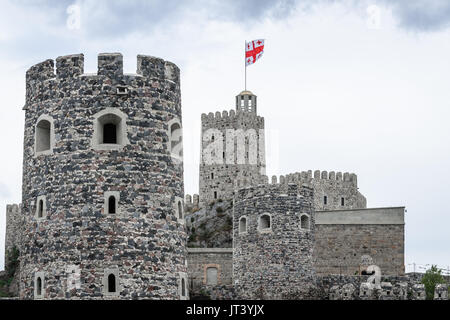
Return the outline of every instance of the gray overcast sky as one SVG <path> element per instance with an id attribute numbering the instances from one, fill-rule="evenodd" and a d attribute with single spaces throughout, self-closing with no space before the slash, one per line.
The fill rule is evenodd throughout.
<path id="1" fill-rule="evenodd" d="M 283 174 L 305 170 L 349 171 L 357 174 L 360 190 L 367 198 L 369 207 L 406 206 L 406 263 L 429 264 L 433 263 L 443 267 L 450 265 L 449 232 L 450 130 L 449 126 L 450 82 L 450 1 L 442 0 L 390 1 L 384 0 L 362 1 L 343 0 L 295 1 L 169 1 L 29 1 L 16 1 L 0 1 L 0 84 L 2 100 L 0 111 L 0 135 L 2 150 L 0 180 L 0 270 L 3 266 L 5 214 L 7 203 L 19 203 L 21 199 L 22 151 L 24 118 L 25 72 L 32 65 L 46 59 L 74 53 L 85 53 L 85 72 L 96 72 L 97 54 L 101 52 L 121 52 L 124 56 L 125 72 L 136 72 L 136 54 L 150 54 L 174 62 L 181 68 L 185 166 L 185 193 L 197 193 L 201 113 L 234 109 L 234 96 L 244 89 L 244 40 L 266 38 L 265 54 L 256 64 L 248 67 L 248 88 L 258 95 L 258 112 L 266 121 L 268 175 Z M 79 26 L 73 19 L 68 9 L 73 4 L 80 10 Z"/>

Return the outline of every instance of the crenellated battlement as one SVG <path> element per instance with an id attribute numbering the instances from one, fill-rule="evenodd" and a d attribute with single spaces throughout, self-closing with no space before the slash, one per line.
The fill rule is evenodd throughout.
<path id="1" fill-rule="evenodd" d="M 67 55 L 56 58 L 56 69 L 54 60 L 49 59 L 30 67 L 26 73 L 26 89 L 27 103 L 40 102 L 49 99 L 55 98 L 52 93 L 56 92 L 55 88 L 67 94 L 97 94 L 104 89 L 106 90 L 110 89 L 111 93 L 116 93 L 120 91 L 126 94 L 130 88 L 136 87 L 138 90 L 146 87 L 157 88 L 164 86 L 159 82 L 167 82 L 166 86 L 173 87 L 178 87 L 180 82 L 180 69 L 173 63 L 153 56 L 137 55 L 137 69 L 136 74 L 123 74 L 123 56 L 119 53 L 102 53 L 98 55 L 97 73 L 89 74 L 84 74 L 84 54 L 79 54 Z M 139 94 L 150 95 L 149 93 L 141 92 Z M 73 85 L 67 85 L 67 83 L 76 83 Z"/>
<path id="2" fill-rule="evenodd" d="M 189 195 L 191 194 L 186 194 L 185 197 L 185 206 L 190 207 L 198 207 L 199 203 L 199 195 L 197 194 Z"/>
<path id="3" fill-rule="evenodd" d="M 201 116 L 202 125 L 207 127 L 211 127 L 211 123 L 222 122 L 232 122 L 237 119 L 248 120 L 256 120 L 256 123 L 262 125 L 264 124 L 264 117 L 256 115 L 257 114 L 241 111 L 237 111 L 233 110 L 227 111 L 225 110 L 221 112 L 218 111 L 214 113 L 212 112 L 207 113 L 202 113 Z"/>

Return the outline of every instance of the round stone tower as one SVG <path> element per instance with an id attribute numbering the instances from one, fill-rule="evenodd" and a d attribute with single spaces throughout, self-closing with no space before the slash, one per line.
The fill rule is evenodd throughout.
<path id="1" fill-rule="evenodd" d="M 137 74 L 123 74 L 123 59 L 121 54 L 99 54 L 97 74 L 84 74 L 84 56 L 80 54 L 56 58 L 56 75 L 53 60 L 47 60 L 32 67 L 27 71 L 26 84 L 22 211 L 24 220 L 20 262 L 20 297 L 25 299 L 184 299 L 188 297 L 187 289 L 185 233 L 182 201 L 184 197 L 182 152 L 182 130 L 179 68 L 174 64 L 155 57 L 139 55 L 137 59 Z"/>
<path id="2" fill-rule="evenodd" d="M 306 299 L 314 285 L 315 277 L 313 262 L 313 256 L 315 221 L 314 212 L 312 208 L 313 196 L 313 190 L 309 187 L 285 183 L 284 177 L 280 177 L 281 183 L 277 185 L 275 176 L 270 184 L 260 184 L 256 186 L 240 188 L 236 190 L 233 223 L 233 278 L 237 291 L 241 299 Z"/>

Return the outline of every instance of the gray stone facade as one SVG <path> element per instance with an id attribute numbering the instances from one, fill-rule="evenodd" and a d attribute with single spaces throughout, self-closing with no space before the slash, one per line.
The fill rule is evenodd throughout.
<path id="1" fill-rule="evenodd" d="M 19 249 L 20 251 L 21 242 L 22 228 L 21 228 L 23 220 L 20 213 L 20 206 L 17 204 L 11 204 L 6 206 L 6 221 L 5 244 L 5 266 L 8 262 L 8 253 L 10 253 L 13 248 Z"/>
<path id="2" fill-rule="evenodd" d="M 315 224 L 314 212 L 312 207 L 313 195 L 313 190 L 305 186 L 300 188 L 295 184 L 263 184 L 257 186 L 242 188 L 236 192 L 233 222 L 233 280 L 240 297 L 246 299 L 284 299 L 292 295 L 303 297 L 309 294 L 315 280 L 315 274 L 313 266 L 313 255 Z"/>
<path id="3" fill-rule="evenodd" d="M 345 275 L 359 274 L 365 269 L 361 267 L 361 257 L 366 256 L 371 258 L 373 264 L 379 266 L 383 275 L 403 275 L 405 271 L 404 266 L 404 207 L 384 208 L 326 211 L 316 211 L 316 226 L 314 256 L 315 268 L 318 275 L 338 274 Z"/>
<path id="4" fill-rule="evenodd" d="M 88 298 L 93 299 L 178 299 L 183 276 L 186 272 L 186 234 L 183 221 L 177 218 L 176 199 L 184 199 L 182 151 L 173 152 L 181 140 L 181 113 L 179 69 L 176 65 L 158 58 L 140 55 L 137 59 L 137 74 L 123 74 L 122 54 L 99 54 L 97 74 L 83 74 L 84 56 L 80 54 L 56 58 L 56 75 L 53 60 L 47 60 L 30 68 L 26 76 L 25 129 L 24 140 L 22 216 L 24 220 L 20 262 L 20 299 L 34 299 L 36 291 L 44 299 Z M 107 191 L 114 197 L 108 206 Z M 168 126 L 174 119 L 177 127 Z M 80 280 L 72 284 L 72 276 Z"/>
<path id="5" fill-rule="evenodd" d="M 232 258 L 233 248 L 188 248 L 188 256 L 187 256 L 190 287 L 192 289 L 210 285 L 215 286 L 228 285 L 232 285 Z"/>
<path id="6" fill-rule="evenodd" d="M 246 178 L 249 182 L 259 180 L 261 174 L 265 174 L 265 154 L 264 145 L 265 141 L 264 130 L 264 118 L 257 115 L 256 102 L 256 96 L 248 91 L 243 91 L 236 98 L 236 111 L 232 110 L 228 113 L 227 111 L 205 114 L 201 115 L 202 134 L 201 143 L 202 156 L 200 161 L 199 176 L 199 200 L 202 205 L 218 199 L 232 199 L 233 195 L 235 180 L 239 178 Z M 210 163 L 203 155 L 213 143 L 219 145 L 219 155 L 212 154 L 214 163 Z M 242 130 L 242 141 L 226 132 L 229 130 L 237 134 L 237 130 Z M 253 108 L 248 107 L 249 101 L 253 101 Z M 250 161 L 253 154 L 256 161 Z M 243 155 L 243 159 L 238 158 L 239 154 Z M 250 149 L 250 144 L 256 149 Z"/>

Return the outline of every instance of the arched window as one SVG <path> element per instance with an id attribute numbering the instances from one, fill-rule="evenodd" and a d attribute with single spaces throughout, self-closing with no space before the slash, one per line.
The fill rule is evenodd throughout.
<path id="1" fill-rule="evenodd" d="M 116 278 L 114 274 L 109 274 L 108 277 L 108 290 L 106 290 L 110 293 L 112 293 L 116 292 Z"/>
<path id="2" fill-rule="evenodd" d="M 206 280 L 206 284 L 209 285 L 217 285 L 218 281 L 218 269 L 215 267 L 208 267 L 206 271 L 207 278 Z"/>
<path id="3" fill-rule="evenodd" d="M 45 195 L 41 195 L 37 197 L 35 205 L 35 217 L 39 220 L 45 218 L 46 214 L 46 202 Z"/>
<path id="4" fill-rule="evenodd" d="M 115 214 L 116 212 L 116 198 L 113 196 L 109 196 L 108 203 L 108 213 L 111 214 Z"/>
<path id="5" fill-rule="evenodd" d="M 271 216 L 268 214 L 264 214 L 260 216 L 259 221 L 259 229 L 262 230 L 270 230 L 271 228 Z"/>
<path id="6" fill-rule="evenodd" d="M 245 217 L 241 217 L 239 221 L 239 232 L 240 234 L 243 233 L 247 232 L 247 218 Z"/>
<path id="7" fill-rule="evenodd" d="M 36 126 L 36 152 L 40 152 L 50 150 L 51 130 L 51 123 L 47 120 L 42 119 L 38 122 Z"/>
<path id="8" fill-rule="evenodd" d="M 117 142 L 117 131 L 116 124 L 112 123 L 105 123 L 103 126 L 103 142 L 101 143 L 108 144 L 116 144 Z"/>
<path id="9" fill-rule="evenodd" d="M 178 218 L 181 219 L 183 218 L 183 210 L 181 201 L 178 201 Z"/>
<path id="10" fill-rule="evenodd" d="M 180 121 L 176 118 L 170 121 L 168 125 L 169 129 L 169 145 L 171 156 L 176 158 L 178 159 L 182 159 L 183 155 L 182 133 L 182 129 Z"/>
<path id="11" fill-rule="evenodd" d="M 301 229 L 309 230 L 310 228 L 310 220 L 308 215 L 304 214 L 302 214 L 300 219 L 301 221 Z"/>
<path id="12" fill-rule="evenodd" d="M 41 277 L 38 277 L 36 281 L 36 292 L 38 296 L 41 296 L 42 294 L 42 281 Z"/>
<path id="13" fill-rule="evenodd" d="M 97 113 L 94 117 L 94 132 L 91 144 L 94 149 L 101 150 L 112 150 L 119 149 L 123 146 L 129 143 L 127 136 L 126 123 L 126 115 L 116 108 L 109 107 Z"/>
<path id="14" fill-rule="evenodd" d="M 52 153 L 53 147 L 54 136 L 53 129 L 54 128 L 53 124 L 53 120 L 50 116 L 46 115 L 41 115 L 38 119 L 36 123 L 35 130 L 35 156 L 42 154 L 48 154 Z"/>
<path id="15" fill-rule="evenodd" d="M 43 205 L 44 207 L 43 201 L 41 198 L 38 203 L 38 218 L 42 218 L 43 216 Z"/>
<path id="16" fill-rule="evenodd" d="M 183 277 L 181 280 L 181 290 L 182 290 L 181 294 L 184 298 L 186 295 L 186 285 L 185 280 Z"/>

